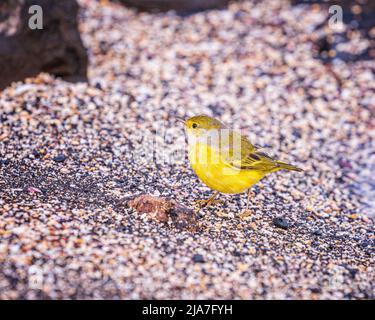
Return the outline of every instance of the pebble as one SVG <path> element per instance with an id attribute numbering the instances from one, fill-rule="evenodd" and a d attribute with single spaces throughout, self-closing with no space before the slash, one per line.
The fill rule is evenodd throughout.
<path id="1" fill-rule="evenodd" d="M 8 159 L 1 159 L 0 162 L 0 164 L 4 165 L 8 165 L 10 162 L 10 160 Z"/>
<path id="2" fill-rule="evenodd" d="M 194 257 L 192 258 L 195 263 L 203 263 L 205 262 L 204 257 L 200 254 L 196 254 L 192 256 Z"/>
<path id="3" fill-rule="evenodd" d="M 58 155 L 52 159 L 54 160 L 52 161 L 59 162 L 64 162 L 66 160 L 66 156 L 64 154 L 60 154 Z"/>
<path id="4" fill-rule="evenodd" d="M 316 229 L 311 233 L 316 236 L 321 236 L 322 234 L 321 230 L 317 229 Z"/>
<path id="5" fill-rule="evenodd" d="M 273 219 L 273 223 L 276 227 L 280 228 L 285 229 L 285 230 L 289 228 L 289 224 L 287 220 L 283 217 L 276 217 Z"/>
<path id="6" fill-rule="evenodd" d="M 27 188 L 27 191 L 31 193 L 39 193 L 43 192 L 39 189 L 34 187 L 31 187 Z"/>

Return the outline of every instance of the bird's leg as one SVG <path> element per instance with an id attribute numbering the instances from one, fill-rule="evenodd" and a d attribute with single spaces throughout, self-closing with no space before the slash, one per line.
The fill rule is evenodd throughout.
<path id="1" fill-rule="evenodd" d="M 215 200 L 215 199 L 219 193 L 217 190 L 207 201 L 206 206 L 210 206 L 211 204 L 223 202 L 219 199 L 220 200 Z"/>
<path id="2" fill-rule="evenodd" d="M 243 210 L 241 214 L 240 213 L 239 218 L 241 218 L 242 219 L 247 217 L 251 215 L 252 212 L 249 209 L 250 197 L 251 193 L 251 189 L 248 189 L 247 197 L 247 201 L 245 210 Z"/>
<path id="3" fill-rule="evenodd" d="M 250 198 L 251 189 L 250 188 L 248 189 L 247 198 L 246 209 L 244 210 L 248 211 L 249 210 L 249 206 Z"/>
<path id="4" fill-rule="evenodd" d="M 221 200 L 215 200 L 215 199 L 219 193 L 217 190 L 212 196 L 207 199 L 203 200 L 198 200 L 195 202 L 199 203 L 201 207 L 206 207 L 214 203 L 221 202 L 223 201 Z"/>

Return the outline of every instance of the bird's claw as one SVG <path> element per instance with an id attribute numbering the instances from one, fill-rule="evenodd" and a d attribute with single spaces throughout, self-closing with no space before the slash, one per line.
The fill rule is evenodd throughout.
<path id="1" fill-rule="evenodd" d="M 198 207 L 202 208 L 206 207 L 210 205 L 217 204 L 221 204 L 225 201 L 221 199 L 209 200 L 211 199 L 199 199 L 201 200 L 196 200 L 195 203 Z"/>
<path id="2" fill-rule="evenodd" d="M 251 210 L 247 209 L 243 210 L 238 216 L 240 219 L 244 219 L 252 215 L 254 213 Z"/>

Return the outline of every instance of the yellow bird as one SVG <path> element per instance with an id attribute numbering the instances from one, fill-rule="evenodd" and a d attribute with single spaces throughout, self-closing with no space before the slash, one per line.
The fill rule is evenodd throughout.
<path id="1" fill-rule="evenodd" d="M 226 194 L 237 194 L 248 190 L 246 210 L 248 209 L 250 193 L 250 188 L 266 175 L 273 172 L 283 169 L 294 171 L 304 171 L 296 166 L 271 158 L 259 148 L 251 144 L 249 140 L 238 132 L 228 128 L 221 122 L 211 117 L 202 115 L 192 117 L 186 120 L 178 119 L 184 124 L 188 139 L 188 153 L 190 164 L 200 180 L 210 188 L 216 191 L 209 199 L 203 201 L 206 206 L 212 204 L 219 192 Z"/>

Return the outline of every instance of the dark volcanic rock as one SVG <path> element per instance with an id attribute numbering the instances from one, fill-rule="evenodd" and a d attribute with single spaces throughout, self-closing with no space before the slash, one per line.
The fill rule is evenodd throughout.
<path id="1" fill-rule="evenodd" d="M 204 257 L 200 254 L 195 254 L 192 259 L 194 259 L 192 260 L 196 263 L 203 263 L 205 262 Z"/>
<path id="2" fill-rule="evenodd" d="M 86 80 L 87 58 L 86 50 L 83 46 L 78 29 L 77 21 L 78 5 L 76 0 L 6 0 L 0 2 L 0 90 L 14 81 L 22 80 L 27 77 L 34 76 L 41 72 L 47 72 L 70 81 L 81 81 Z M 29 8 L 33 5 L 39 5 L 43 11 L 43 29 L 29 29 L 29 19 L 33 16 L 29 12 Z"/>
<path id="3" fill-rule="evenodd" d="M 175 0 L 119 0 L 127 5 L 143 10 L 150 11 L 155 10 L 162 11 L 175 10 L 180 13 L 185 13 L 196 12 L 198 11 L 224 7 L 228 4 L 229 0 L 191 0 L 187 1 Z"/>
<path id="4" fill-rule="evenodd" d="M 273 223 L 276 227 L 280 228 L 285 229 L 285 230 L 289 228 L 289 224 L 285 218 L 281 217 L 276 217 L 273 219 Z"/>
<path id="5" fill-rule="evenodd" d="M 63 154 L 60 154 L 58 155 L 52 159 L 56 162 L 64 162 L 66 158 L 67 157 Z"/>
<path id="6" fill-rule="evenodd" d="M 305 5 L 310 4 L 321 5 L 328 8 L 333 5 L 337 5 L 341 7 L 343 14 L 343 22 L 346 26 L 346 30 L 343 32 L 338 32 L 330 35 L 324 34 L 316 41 L 314 50 L 316 51 L 316 57 L 320 59 L 325 63 L 329 63 L 334 59 L 338 59 L 347 62 L 353 62 L 361 60 L 371 60 L 375 58 L 375 38 L 373 30 L 375 23 L 375 1 L 371 0 L 291 0 L 292 5 Z M 368 48 L 359 53 L 352 53 L 340 50 L 340 44 L 345 43 L 352 39 L 354 37 L 358 37 L 358 31 L 369 42 Z M 321 30 L 330 29 L 328 23 L 330 19 L 326 19 L 319 27 Z"/>

